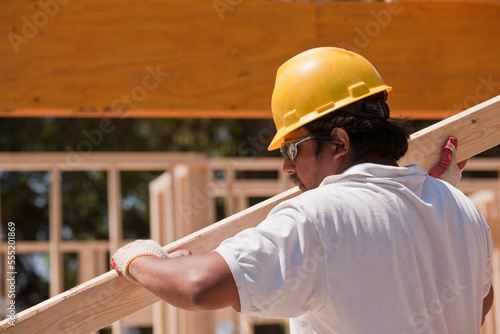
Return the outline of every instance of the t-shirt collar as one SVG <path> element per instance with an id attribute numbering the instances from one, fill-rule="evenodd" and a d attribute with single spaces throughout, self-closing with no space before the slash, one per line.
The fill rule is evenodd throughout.
<path id="1" fill-rule="evenodd" d="M 356 177 L 367 178 L 388 178 L 392 179 L 403 178 L 407 178 L 411 176 L 422 176 L 426 175 L 426 172 L 422 170 L 420 166 L 415 164 L 404 167 L 391 166 L 372 163 L 361 163 L 350 167 L 340 174 L 326 177 L 320 185 L 321 186 L 333 183 L 336 183 L 342 180 Z"/>

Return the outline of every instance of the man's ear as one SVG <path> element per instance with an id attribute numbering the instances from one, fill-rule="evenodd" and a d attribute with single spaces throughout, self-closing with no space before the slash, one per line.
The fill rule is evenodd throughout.
<path id="1" fill-rule="evenodd" d="M 336 127 L 332 130 L 330 134 L 334 139 L 331 143 L 335 148 L 333 154 L 336 159 L 349 157 L 351 149 L 350 146 L 350 138 L 348 134 L 344 129 Z"/>

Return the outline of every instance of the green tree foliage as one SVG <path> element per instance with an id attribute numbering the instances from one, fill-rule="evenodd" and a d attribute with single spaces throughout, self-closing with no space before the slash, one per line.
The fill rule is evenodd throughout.
<path id="1" fill-rule="evenodd" d="M 11 221 L 16 223 L 16 240 L 48 240 L 49 236 L 48 213 L 48 190 L 49 174 L 45 172 L 2 172 L 1 177 L 1 210 L 4 241 L 6 234 L 6 223 Z"/>
<path id="2" fill-rule="evenodd" d="M 79 151 L 80 147 L 86 153 L 88 147 L 81 143 L 85 141 L 92 141 L 91 151 L 196 151 L 205 152 L 211 156 L 238 156 L 238 142 L 244 140 L 254 123 L 246 121 L 227 119 L 121 119 L 117 118 L 105 120 L 99 119 L 64 118 L 60 119 L 47 118 L 41 119 L 5 118 L 0 121 L 0 151 Z M 102 136 L 91 136 L 99 129 Z"/>

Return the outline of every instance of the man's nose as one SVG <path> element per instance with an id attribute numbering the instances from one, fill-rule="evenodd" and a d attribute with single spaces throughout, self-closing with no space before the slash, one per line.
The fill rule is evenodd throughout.
<path id="1" fill-rule="evenodd" d="M 283 171 L 287 174 L 294 174 L 295 172 L 295 163 L 294 165 L 293 161 L 289 161 L 288 159 L 284 158 L 283 167 Z"/>

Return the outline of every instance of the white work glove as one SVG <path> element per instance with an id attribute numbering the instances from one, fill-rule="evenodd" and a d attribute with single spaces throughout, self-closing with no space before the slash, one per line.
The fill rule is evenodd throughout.
<path id="1" fill-rule="evenodd" d="M 126 245 L 117 250 L 110 261 L 111 268 L 115 269 L 119 275 L 123 276 L 132 282 L 138 283 L 129 273 L 129 267 L 131 262 L 135 259 L 142 256 L 154 256 L 160 258 L 172 258 L 189 255 L 192 253 L 188 250 L 178 250 L 168 254 L 156 241 L 140 239 Z"/>
<path id="2" fill-rule="evenodd" d="M 457 163 L 457 159 L 456 155 L 458 146 L 458 142 L 457 138 L 453 137 L 449 137 L 445 145 L 442 149 L 441 160 L 428 174 L 436 178 L 441 179 L 449 183 L 454 186 L 457 186 L 460 180 L 462 175 L 462 171 L 468 161 L 466 160 Z"/>

